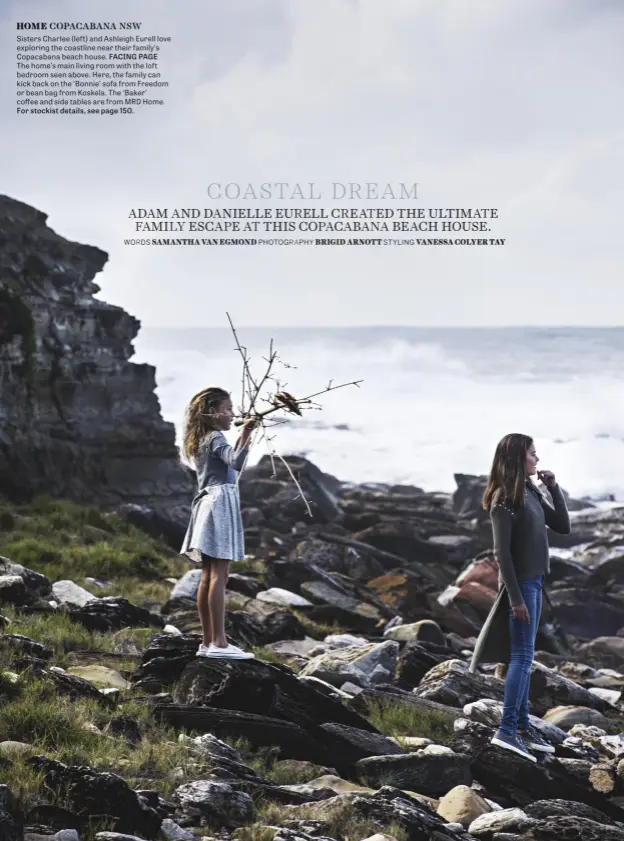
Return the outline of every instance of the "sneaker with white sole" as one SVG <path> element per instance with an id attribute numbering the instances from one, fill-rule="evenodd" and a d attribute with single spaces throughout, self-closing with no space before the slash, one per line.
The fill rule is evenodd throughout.
<path id="1" fill-rule="evenodd" d="M 518 728 L 518 736 L 526 747 L 531 750 L 547 754 L 555 754 L 555 749 L 541 734 L 538 729 L 531 725 L 525 729 Z"/>
<path id="2" fill-rule="evenodd" d="M 516 736 L 506 734 L 499 729 L 491 740 L 491 744 L 509 751 L 513 752 L 526 759 L 533 762 L 537 762 L 536 757 L 529 753 L 522 741 Z"/>
<path id="3" fill-rule="evenodd" d="M 200 644 L 196 654 L 196 656 L 203 657 L 209 656 L 208 653 L 210 649 L 211 646 L 205 646 L 204 644 Z"/>
<path id="4" fill-rule="evenodd" d="M 253 653 L 247 652 L 229 643 L 225 648 L 216 646 L 212 643 L 206 651 L 199 656 L 218 659 L 255 659 L 255 655 Z"/>

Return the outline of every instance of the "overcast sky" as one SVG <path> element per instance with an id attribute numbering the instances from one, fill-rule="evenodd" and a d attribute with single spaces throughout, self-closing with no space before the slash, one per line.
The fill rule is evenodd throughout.
<path id="1" fill-rule="evenodd" d="M 129 310 L 147 325 L 224 325 L 227 309 L 240 325 L 416 324 L 421 325 L 568 324 L 620 324 L 624 306 L 622 212 L 624 188 L 623 130 L 624 4 L 621 0 L 218 0 L 5 0 L 0 4 L 1 44 L 0 190 L 48 213 L 50 226 L 64 236 L 107 250 L 110 260 L 99 279 L 102 297 Z M 498 207 L 500 215 L 490 235 L 507 239 L 503 248 L 131 248 L 122 243 L 132 230 L 126 215 L 135 206 L 207 206 L 206 185 L 225 182 L 419 182 L 421 206 Z M 15 113 L 15 20 L 84 20 L 141 20 L 143 33 L 173 36 L 160 67 L 170 82 L 165 105 L 128 118 L 96 116 L 18 117 Z"/>

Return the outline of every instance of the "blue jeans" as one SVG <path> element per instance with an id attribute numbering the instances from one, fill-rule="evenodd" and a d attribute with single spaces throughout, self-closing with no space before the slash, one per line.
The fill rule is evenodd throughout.
<path id="1" fill-rule="evenodd" d="M 518 583 L 530 616 L 530 624 L 514 619 L 510 608 L 509 615 L 511 650 L 510 662 L 505 684 L 504 705 L 500 728 L 502 732 L 508 735 L 515 735 L 518 729 L 526 729 L 529 725 L 529 693 L 531 669 L 534 656 L 535 641 L 542 610 L 542 591 L 544 576 L 538 576 Z"/>

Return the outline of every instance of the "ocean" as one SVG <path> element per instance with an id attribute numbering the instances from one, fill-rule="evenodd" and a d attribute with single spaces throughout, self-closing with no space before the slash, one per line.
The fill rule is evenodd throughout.
<path id="1" fill-rule="evenodd" d="M 273 428 L 271 445 L 279 454 L 303 454 L 320 468 L 346 482 L 413 484 L 428 490 L 454 491 L 454 473 L 488 473 L 496 442 L 507 432 L 524 432 L 534 438 L 542 467 L 553 470 L 562 486 L 575 497 L 624 500 L 624 328 L 450 328 L 382 327 L 269 329 L 237 327 L 241 343 L 247 347 L 254 376 L 263 375 L 271 337 L 281 360 L 274 370 L 283 388 L 300 398 L 334 384 L 362 380 L 360 387 L 344 387 L 315 398 L 322 408 L 306 411 L 303 418 Z M 152 364 L 157 368 L 157 391 L 164 418 L 174 423 L 180 440 L 186 403 L 195 392 L 209 384 L 231 390 L 235 406 L 240 404 L 242 363 L 229 328 L 143 328 L 136 340 L 133 361 Z M 254 463 L 268 450 L 265 442 L 257 442 L 248 463 Z"/>

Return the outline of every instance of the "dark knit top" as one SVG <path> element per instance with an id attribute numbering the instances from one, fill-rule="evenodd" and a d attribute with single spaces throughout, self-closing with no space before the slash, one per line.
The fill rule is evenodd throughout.
<path id="1" fill-rule="evenodd" d="M 519 585 L 523 581 L 548 573 L 550 568 L 549 548 L 546 527 L 564 535 L 570 533 L 570 521 L 563 493 L 557 484 L 549 490 L 555 507 L 550 505 L 535 486 L 528 482 L 524 494 L 524 506 L 515 510 L 505 502 L 495 499 L 490 512 L 493 530 L 494 553 L 499 567 L 501 584 L 505 585 L 511 606 L 521 605 L 524 601 Z"/>

